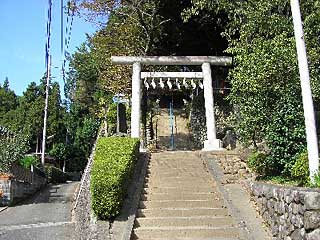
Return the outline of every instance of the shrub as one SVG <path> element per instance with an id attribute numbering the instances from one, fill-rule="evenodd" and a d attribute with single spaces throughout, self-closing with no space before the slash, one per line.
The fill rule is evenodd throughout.
<path id="1" fill-rule="evenodd" d="M 308 158 L 308 154 L 306 150 L 297 155 L 295 162 L 292 167 L 290 171 L 292 177 L 298 180 L 301 185 L 305 185 L 308 184 L 309 180 L 309 173 Z"/>
<path id="2" fill-rule="evenodd" d="M 10 173 L 10 168 L 12 164 L 13 163 L 19 161 L 29 149 L 27 137 L 19 134 L 10 137 L 0 134 L 0 172 L 5 173 Z"/>
<path id="3" fill-rule="evenodd" d="M 32 166 L 30 165 L 37 166 L 39 165 L 39 159 L 35 156 L 25 156 L 24 158 L 20 159 L 19 164 L 25 168 L 29 169 Z"/>
<path id="4" fill-rule="evenodd" d="M 295 164 L 297 156 L 300 153 L 305 149 L 306 143 L 304 121 L 302 108 L 301 104 L 295 100 L 289 99 L 293 97 L 288 96 L 284 99 L 279 99 L 278 101 L 283 103 L 283 106 L 279 106 L 275 108 L 275 112 L 271 121 L 266 128 L 267 133 L 266 134 L 268 148 L 271 150 L 269 155 L 276 164 L 276 169 L 278 170 L 278 174 L 281 174 L 287 176 L 291 176 L 291 167 Z"/>
<path id="5" fill-rule="evenodd" d="M 119 213 L 121 205 L 124 199 L 127 189 L 139 152 L 139 140 L 125 137 L 111 137 L 107 138 L 100 138 L 97 143 L 93 166 L 91 172 L 91 183 L 92 207 L 96 215 L 101 219 L 107 219 L 115 216 Z"/>
<path id="6" fill-rule="evenodd" d="M 320 172 L 318 171 L 314 176 L 314 183 L 311 184 L 312 187 L 320 188 Z"/>
<path id="7" fill-rule="evenodd" d="M 45 166 L 45 171 L 48 183 L 65 183 L 67 181 L 68 177 L 68 175 L 60 170 L 61 169 L 51 166 Z"/>
<path id="8" fill-rule="evenodd" d="M 247 163 L 249 168 L 254 172 L 261 176 L 264 176 L 268 175 L 269 171 L 269 168 L 267 160 L 267 155 L 263 152 L 257 151 L 253 151 L 248 157 Z"/>

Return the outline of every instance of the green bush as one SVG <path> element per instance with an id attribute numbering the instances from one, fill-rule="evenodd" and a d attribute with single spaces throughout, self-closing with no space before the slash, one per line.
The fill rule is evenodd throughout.
<path id="1" fill-rule="evenodd" d="M 312 187 L 320 188 L 320 172 L 318 171 L 314 176 L 314 183 L 311 184 Z"/>
<path id="2" fill-rule="evenodd" d="M 35 156 L 25 156 L 24 158 L 20 159 L 19 164 L 25 168 L 29 169 L 32 166 L 30 165 L 38 166 L 40 162 L 39 163 L 39 159 Z"/>
<path id="3" fill-rule="evenodd" d="M 17 162 L 22 158 L 28 150 L 29 149 L 27 137 L 22 135 L 18 134 L 9 138 L 4 135 L 0 135 L 0 173 L 10 173 L 10 170 L 12 163 Z"/>
<path id="4" fill-rule="evenodd" d="M 48 183 L 65 183 L 68 179 L 68 175 L 60 170 L 61 169 L 51 166 L 45 166 L 45 171 Z"/>
<path id="5" fill-rule="evenodd" d="M 292 167 L 290 171 L 291 172 L 291 176 L 299 181 L 300 185 L 305 185 L 309 183 L 309 173 L 308 158 L 308 154 L 306 150 L 302 152 L 301 152 L 296 158 L 295 162 Z"/>
<path id="6" fill-rule="evenodd" d="M 100 138 L 97 144 L 93 166 L 91 172 L 91 183 L 92 207 L 96 215 L 101 219 L 107 219 L 115 216 L 119 213 L 121 205 L 124 199 L 127 189 L 139 152 L 139 140 L 125 137 L 111 137 L 107 138 Z"/>
<path id="7" fill-rule="evenodd" d="M 261 176 L 265 176 L 269 174 L 270 167 L 268 164 L 267 160 L 267 156 L 264 152 L 254 151 L 249 156 L 247 162 L 248 166 L 252 171 Z"/>

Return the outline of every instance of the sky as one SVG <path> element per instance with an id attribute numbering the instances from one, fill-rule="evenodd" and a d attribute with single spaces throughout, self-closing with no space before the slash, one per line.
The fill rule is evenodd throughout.
<path id="1" fill-rule="evenodd" d="M 48 0 L 20 0 L 16 1 L 10 0 L 0 0 L 0 84 L 2 85 L 6 77 L 8 77 L 11 89 L 13 89 L 17 95 L 22 95 L 29 84 L 33 81 L 39 83 L 45 72 L 45 52 Z M 54 81 L 59 81 L 61 89 L 63 89 L 63 80 L 61 74 L 62 57 L 61 50 L 61 43 L 60 0 L 53 0 L 51 37 L 52 74 Z M 75 17 L 74 19 L 70 44 L 69 52 L 73 53 L 80 44 L 86 40 L 86 33 L 92 34 L 97 29 L 93 24 L 86 22 L 84 18 Z M 64 18 L 64 27 L 66 24 L 66 15 Z M 65 5 L 68 0 L 64 0 Z"/>

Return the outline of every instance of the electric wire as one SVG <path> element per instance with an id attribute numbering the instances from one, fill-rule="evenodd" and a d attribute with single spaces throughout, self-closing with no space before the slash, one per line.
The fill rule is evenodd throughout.
<path id="1" fill-rule="evenodd" d="M 66 84 L 66 67 L 67 59 L 69 55 L 69 49 L 71 40 L 73 25 L 74 17 L 75 13 L 74 9 L 75 3 L 73 0 L 69 0 L 67 4 L 67 13 L 65 30 L 64 41 L 62 39 L 62 45 L 64 42 L 64 46 L 62 47 L 63 51 L 62 71 L 62 75 L 64 84 Z M 63 9 L 64 7 L 63 0 L 61 0 L 61 14 L 63 14 Z M 63 33 L 63 22 L 62 20 L 61 29 L 62 35 Z M 62 18 L 63 20 L 63 15 Z"/>

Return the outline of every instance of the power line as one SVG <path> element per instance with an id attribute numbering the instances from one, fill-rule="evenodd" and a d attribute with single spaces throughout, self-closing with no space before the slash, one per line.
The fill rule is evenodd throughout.
<path id="1" fill-rule="evenodd" d="M 74 9 L 75 4 L 74 0 L 69 0 L 67 4 L 67 16 L 66 21 L 65 32 L 64 41 L 62 39 L 62 44 L 64 43 L 64 47 L 62 47 L 63 51 L 62 71 L 62 73 L 64 84 L 66 83 L 65 79 L 65 75 L 67 58 L 69 55 L 69 49 L 71 40 L 72 32 L 74 17 L 75 10 Z M 61 11 L 62 17 L 61 17 L 63 20 L 63 8 L 64 8 L 63 4 L 63 0 L 61 0 Z M 62 36 L 63 34 L 63 22 L 62 20 L 61 28 Z"/>

